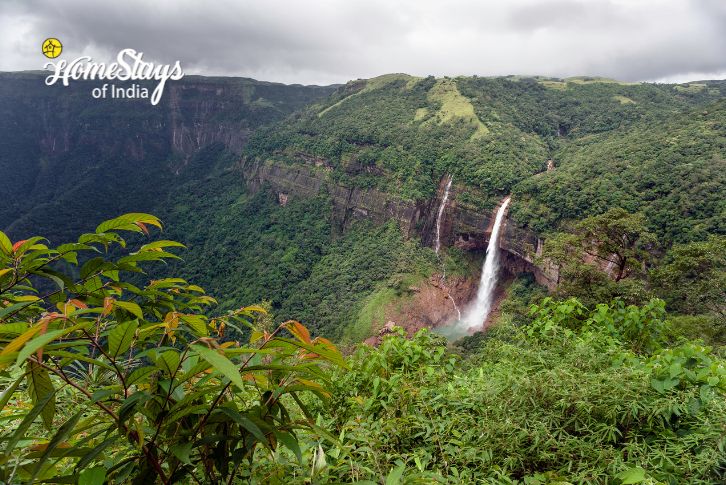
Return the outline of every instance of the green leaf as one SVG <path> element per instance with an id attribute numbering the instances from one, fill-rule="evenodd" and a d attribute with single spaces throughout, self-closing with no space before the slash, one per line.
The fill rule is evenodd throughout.
<path id="1" fill-rule="evenodd" d="M 147 251 L 167 247 L 176 247 L 187 248 L 184 244 L 174 241 L 168 240 L 159 240 L 143 245 L 139 250 L 139 252 Z"/>
<path id="2" fill-rule="evenodd" d="M 180 315 L 180 319 L 189 326 L 192 331 L 198 336 L 208 336 L 208 330 L 205 317 L 198 315 Z"/>
<path id="3" fill-rule="evenodd" d="M 102 466 L 95 467 L 83 470 L 79 475 L 78 481 L 78 485 L 103 485 L 106 477 L 106 469 Z"/>
<path id="4" fill-rule="evenodd" d="M 319 355 L 326 360 L 339 366 L 345 368 L 349 367 L 342 355 L 336 348 L 329 346 L 325 346 L 321 344 L 310 344 L 298 340 L 278 337 L 274 340 L 281 342 L 284 342 L 295 346 L 303 348 L 311 352 Z M 275 346 L 276 342 L 272 340 L 267 346 Z"/>
<path id="5" fill-rule="evenodd" d="M 119 265 L 139 262 L 150 261 L 154 261 L 166 259 L 182 259 L 177 256 L 171 253 L 160 251 L 149 251 L 145 252 L 140 252 L 136 253 L 123 257 L 118 260 Z"/>
<path id="6" fill-rule="evenodd" d="M 128 321 L 118 325 L 109 331 L 108 336 L 108 341 L 109 355 L 114 358 L 128 350 L 132 343 L 139 324 L 137 320 Z M 119 302 L 115 302 L 117 305 Z"/>
<path id="7" fill-rule="evenodd" d="M 615 476 L 620 479 L 623 485 L 640 483 L 645 481 L 645 470 L 640 467 L 636 467 L 623 471 Z"/>
<path id="8" fill-rule="evenodd" d="M 0 335 L 19 335 L 25 332 L 29 328 L 27 323 L 21 322 L 12 323 L 4 324 L 0 325 Z"/>
<path id="9" fill-rule="evenodd" d="M 117 441 L 117 435 L 112 435 L 91 450 L 85 455 L 81 459 L 76 465 L 76 470 L 82 469 L 89 464 L 99 455 L 103 452 L 103 450 L 113 443 Z"/>
<path id="10" fill-rule="evenodd" d="M 25 308 L 30 306 L 38 300 L 23 302 L 13 304 L 7 307 L 0 309 L 0 321 L 7 316 Z"/>
<path id="11" fill-rule="evenodd" d="M 8 441 L 5 450 L 5 454 L 8 455 L 14 450 L 17 444 L 32 424 L 34 420 L 38 417 L 51 402 L 55 395 L 55 390 L 52 394 L 48 394 L 37 402 L 32 409 L 28 412 L 23 420 L 15 429 L 15 431 Z"/>
<path id="12" fill-rule="evenodd" d="M 156 365 L 171 376 L 175 374 L 179 366 L 180 357 L 178 352 L 174 350 L 168 350 L 159 355 L 156 361 Z"/>
<path id="13" fill-rule="evenodd" d="M 395 468 L 391 470 L 386 478 L 385 485 L 396 485 L 400 484 L 402 476 L 405 470 L 405 464 L 401 464 Z"/>
<path id="14" fill-rule="evenodd" d="M 196 353 L 218 371 L 226 377 L 241 390 L 245 390 L 245 386 L 238 369 L 230 360 L 216 351 L 200 345 L 193 345 L 192 348 Z"/>
<path id="15" fill-rule="evenodd" d="M 280 431 L 274 431 L 274 433 L 279 442 L 280 442 L 286 447 L 294 453 L 298 461 L 298 463 L 302 464 L 302 455 L 300 447 L 298 442 L 295 436 L 291 433 L 284 432 Z"/>
<path id="16" fill-rule="evenodd" d="M 12 395 L 18 387 L 22 380 L 26 376 L 22 375 L 12 383 L 8 388 L 4 389 L 0 395 L 0 410 L 4 409 Z"/>
<path id="17" fill-rule="evenodd" d="M 144 380 L 148 375 L 159 370 L 155 367 L 151 366 L 143 366 L 145 367 L 140 367 L 133 370 L 126 380 L 127 385 L 131 385 L 135 383 Z"/>
<path id="18" fill-rule="evenodd" d="M 60 427 L 49 443 L 47 445 L 43 453 L 37 463 L 33 467 L 33 473 L 31 479 L 31 483 L 41 470 L 46 460 L 50 457 L 52 453 L 72 432 L 79 420 L 83 412 L 84 411 L 79 411 L 74 415 Z"/>
<path id="19" fill-rule="evenodd" d="M 170 447 L 170 450 L 175 457 L 185 464 L 191 465 L 190 454 L 193 447 L 193 443 L 189 442 L 187 443 L 182 443 L 176 444 Z"/>
<path id="20" fill-rule="evenodd" d="M 9 256 L 12 252 L 12 242 L 4 232 L 0 231 L 0 251 L 5 254 Z"/>
<path id="21" fill-rule="evenodd" d="M 25 345 L 19 353 L 16 360 L 16 365 L 19 365 L 27 359 L 33 353 L 55 339 L 55 338 L 69 332 L 65 329 L 59 329 L 61 330 L 50 331 L 31 340 L 27 343 Z"/>
<path id="22" fill-rule="evenodd" d="M 123 301 L 114 301 L 114 308 L 120 308 L 125 310 L 131 313 L 139 319 L 143 319 L 143 313 L 139 305 L 133 302 Z"/>
<path id="23" fill-rule="evenodd" d="M 269 443 L 266 437 L 258 425 L 257 425 L 247 417 L 241 414 L 236 410 L 226 406 L 221 406 L 215 410 L 215 413 L 222 413 L 228 416 L 250 433 L 259 441 L 268 447 Z"/>
<path id="24" fill-rule="evenodd" d="M 118 231 L 123 230 L 137 232 L 143 232 L 143 229 L 138 224 L 149 224 L 161 228 L 161 224 L 158 218 L 150 214 L 138 213 L 128 213 L 113 219 L 106 221 L 97 226 L 95 233 L 99 234 L 114 230 Z"/>
<path id="25" fill-rule="evenodd" d="M 47 370 L 38 364 L 29 361 L 29 372 L 27 375 L 28 387 L 28 391 L 35 405 L 44 402 L 46 403 L 42 410 L 42 417 L 46 428 L 51 429 L 54 415 L 55 415 L 55 390 Z M 52 398 L 47 402 L 45 400 L 48 395 Z"/>

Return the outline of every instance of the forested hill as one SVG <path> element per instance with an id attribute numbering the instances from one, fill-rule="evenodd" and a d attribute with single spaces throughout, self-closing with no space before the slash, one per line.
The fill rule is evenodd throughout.
<path id="1" fill-rule="evenodd" d="M 47 87 L 38 73 L 0 74 L 0 227 L 14 240 L 41 234 L 54 243 L 66 242 L 106 218 L 126 212 L 150 212 L 163 217 L 167 237 L 187 244 L 183 259 L 168 267 L 169 273 L 188 278 L 219 298 L 221 311 L 269 299 L 277 319 L 298 318 L 318 334 L 358 342 L 390 318 L 403 318 L 398 301 L 415 296 L 411 288 L 428 288 L 436 298 L 452 296 L 465 305 L 475 283 L 480 254 L 451 250 L 444 258 L 449 276 L 461 278 L 459 289 L 426 287 L 426 280 L 442 269 L 434 255 L 415 238 L 428 226 L 420 225 L 407 235 L 394 223 L 376 227 L 363 221 L 341 235 L 334 226 L 329 188 L 376 188 L 387 198 L 406 201 L 423 213 L 438 205 L 437 188 L 445 174 L 454 176 L 453 205 L 464 207 L 478 220 L 486 220 L 497 201 L 512 192 L 511 219 L 542 236 L 614 207 L 644 214 L 646 226 L 658 237 L 657 256 L 665 255 L 673 243 L 700 242 L 724 231 L 725 81 L 706 81 L 681 85 L 621 83 L 605 79 L 491 78 L 418 78 L 397 73 L 330 87 L 288 86 L 245 79 L 190 77 L 168 86 L 159 106 L 153 107 L 147 101 L 93 100 L 88 83 Z M 271 163 L 310 171 L 322 188 L 318 197 L 292 197 L 283 204 L 279 194 L 264 187 L 251 191 L 238 167 Z M 405 317 L 432 326 L 448 318 L 443 310 L 433 317 L 430 301 Z M 668 301 L 683 308 L 681 295 Z M 555 170 L 545 172 L 551 158 Z"/>
<path id="2" fill-rule="evenodd" d="M 192 76 L 168 84 L 158 106 L 153 106 L 145 99 L 93 99 L 90 91 L 100 83 L 77 80 L 67 87 L 61 85 L 45 86 L 43 72 L 0 73 L 0 175 L 0 229 L 20 238 L 41 232 L 55 242 L 92 228 L 97 221 L 128 211 L 156 211 L 159 203 L 175 187 L 188 180 L 202 178 L 234 162 L 251 133 L 261 126 L 281 120 L 294 111 L 331 93 L 334 88 L 270 83 L 241 78 L 219 78 Z"/>
<path id="3" fill-rule="evenodd" d="M 490 210 L 499 198 L 514 191 L 513 211 L 518 221 L 541 231 L 555 230 L 561 220 L 601 212 L 623 200 L 628 209 L 652 212 L 654 228 L 676 212 L 680 219 L 659 230 L 667 240 L 690 240 L 718 230 L 724 210 L 717 193 L 693 182 L 710 179 L 713 184 L 720 184 L 724 154 L 723 134 L 726 81 L 707 81 L 682 85 L 627 83 L 595 78 L 554 79 L 517 77 L 495 78 L 422 78 L 394 74 L 349 83 L 339 88 L 336 93 L 281 123 L 255 133 L 244 153 L 250 159 L 307 164 L 313 159 L 331 169 L 329 177 L 339 183 L 363 187 L 375 187 L 410 201 L 431 198 L 445 173 L 465 187 L 457 198 L 481 210 Z M 542 178 L 534 176 L 546 170 L 548 158 L 554 160 L 555 174 Z M 678 234 L 683 226 L 693 224 L 699 230 L 694 237 Z M 629 171 L 645 169 L 635 178 Z M 554 182 L 558 194 L 546 187 Z"/>
<path id="4" fill-rule="evenodd" d="M 647 216 L 649 227 L 664 243 L 697 241 L 726 230 L 726 204 L 723 197 L 726 184 L 726 101 L 722 100 L 712 104 L 673 114 L 658 122 L 647 119 L 607 132 L 581 137 L 565 144 L 555 153 L 559 167 L 539 177 L 531 177 L 515 187 L 515 218 L 540 231 L 550 230 L 563 220 L 575 220 L 601 213 L 612 207 L 620 207 L 632 212 L 642 212 Z"/>

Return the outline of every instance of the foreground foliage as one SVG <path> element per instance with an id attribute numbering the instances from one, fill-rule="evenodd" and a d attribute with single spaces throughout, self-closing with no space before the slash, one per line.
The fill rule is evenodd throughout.
<path id="1" fill-rule="evenodd" d="M 554 301 L 523 280 L 513 287 L 511 310 L 519 311 L 525 302 L 537 301 L 527 313 L 452 348 L 444 338 L 423 330 L 410 340 L 400 332 L 385 338 L 379 348 L 361 346 L 345 360 L 325 338 L 312 339 L 306 328 L 293 320 L 274 326 L 262 307 L 244 307 L 213 318 L 203 312 L 215 300 L 182 279 L 155 280 L 144 286 L 131 285 L 126 276 L 140 274 L 145 263 L 173 259 L 178 242 L 143 240 L 136 252 L 125 249 L 161 223 L 153 215 L 130 214 L 105 222 L 73 243 L 50 249 L 41 238 L 13 242 L 0 232 L 0 377 L 4 390 L 0 396 L 1 480 L 7 483 L 340 483 L 505 483 L 716 484 L 726 479 L 726 365 L 719 352 L 685 335 L 666 314 L 664 301 L 655 299 L 637 307 L 618 299 L 589 307 L 574 298 Z M 232 331 L 251 335 L 245 344 L 223 338 Z M 56 287 L 39 292 L 50 280 Z M 139 232 L 123 239 L 122 231 Z"/>
<path id="2" fill-rule="evenodd" d="M 155 280 L 140 288 L 126 280 L 128 273 L 140 273 L 144 263 L 177 258 L 169 251 L 182 245 L 173 241 L 155 240 L 130 253 L 121 232 L 149 233 L 150 226 L 162 227 L 157 217 L 144 214 L 128 214 L 100 224 L 94 233 L 83 234 L 77 242 L 49 248 L 40 236 L 13 243 L 0 231 L 0 377 L 8 385 L 0 396 L 2 458 L 0 462 L 0 480 L 10 484 L 43 481 L 90 484 L 113 483 L 177 483 L 190 480 L 208 483 L 232 483 L 236 478 L 248 476 L 255 454 L 272 453 L 282 445 L 299 455 L 298 432 L 316 428 L 298 394 L 308 392 L 327 398 L 325 363 L 345 365 L 335 346 L 323 338 L 312 339 L 304 325 L 289 320 L 270 332 L 255 328 L 256 315 L 265 311 L 259 307 L 245 307 L 210 319 L 202 311 L 215 301 L 199 287 L 177 278 Z M 222 338 L 229 327 L 240 332 L 247 326 L 250 339 L 245 345 Z M 38 290 L 47 279 L 57 287 L 46 292 Z M 113 246 L 123 255 L 111 259 L 106 251 Z"/>
<path id="3" fill-rule="evenodd" d="M 277 483 L 416 483 L 567 484 L 571 483 L 650 484 L 718 484 L 726 480 L 726 366 L 712 349 L 695 341 L 670 341 L 663 301 L 655 300 L 640 308 L 617 301 L 590 309 L 573 299 L 558 302 L 548 298 L 532 308 L 528 324 L 519 327 L 503 325 L 490 330 L 463 359 L 452 353 L 443 338 L 424 330 L 408 341 L 402 333 L 387 337 L 379 348 L 361 347 L 349 360 L 350 370 L 334 373 L 331 406 L 318 408 L 320 424 L 335 431 L 334 436 L 310 436 L 303 448 L 303 466 L 291 459 L 259 462 L 257 472 Z"/>

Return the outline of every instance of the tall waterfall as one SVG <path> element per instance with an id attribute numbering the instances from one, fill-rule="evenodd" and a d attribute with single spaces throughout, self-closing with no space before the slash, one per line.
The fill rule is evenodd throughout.
<path id="1" fill-rule="evenodd" d="M 449 327 L 440 329 L 441 333 L 451 338 L 457 338 L 464 335 L 473 330 L 481 330 L 491 310 L 497 283 L 499 264 L 499 240 L 501 225 L 510 200 L 508 196 L 503 202 L 497 212 L 490 239 L 488 245 L 476 298 L 472 305 L 466 311 L 462 318 Z"/>
<path id="2" fill-rule="evenodd" d="M 442 218 L 448 199 L 453 177 L 449 176 L 448 182 L 447 182 L 442 200 L 442 201 L 439 207 L 436 222 L 436 231 L 435 248 L 435 252 L 438 256 L 441 246 L 440 236 L 441 226 L 441 222 Z"/>

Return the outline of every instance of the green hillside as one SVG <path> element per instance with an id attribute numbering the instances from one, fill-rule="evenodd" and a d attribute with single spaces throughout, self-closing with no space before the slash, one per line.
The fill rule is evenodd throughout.
<path id="1" fill-rule="evenodd" d="M 297 163 L 318 158 L 332 169 L 331 178 L 344 184 L 379 188 L 412 200 L 431 197 L 443 175 L 448 174 L 470 188 L 471 193 L 462 195 L 462 199 L 481 209 L 491 208 L 495 200 L 512 191 L 516 184 L 546 169 L 547 158 L 556 158 L 573 141 L 592 134 L 627 128 L 633 125 L 654 127 L 679 113 L 717 101 L 726 95 L 726 83 L 714 82 L 699 90 L 686 90 L 674 85 L 634 84 L 579 80 L 546 80 L 538 78 L 416 78 L 405 75 L 388 75 L 368 80 L 353 81 L 342 87 L 328 100 L 310 107 L 293 117 L 252 137 L 244 153 L 249 158 Z"/>
<path id="2" fill-rule="evenodd" d="M 243 79 L 190 77 L 166 92 L 161 105 L 93 102 L 82 82 L 75 90 L 47 89 L 37 74 L 0 74 L 0 483 L 159 484 L 428 484 L 471 483 L 525 485 L 612 484 L 723 484 L 726 478 L 726 108 L 724 80 L 683 85 L 631 84 L 599 78 L 420 78 L 396 74 L 329 87 L 286 86 Z M 476 292 L 490 218 L 496 203 L 511 193 L 513 203 L 500 240 L 500 277 L 489 327 L 451 342 L 427 328 L 452 320 L 456 295 L 463 307 Z M 442 230 L 448 235 L 438 255 L 429 245 L 447 175 L 455 179 Z"/>
<path id="3" fill-rule="evenodd" d="M 563 220 L 574 220 L 601 213 L 612 207 L 620 207 L 632 212 L 642 212 L 647 216 L 650 228 L 657 233 L 662 243 L 687 242 L 704 239 L 710 234 L 723 234 L 726 230 L 726 203 L 722 194 L 726 183 L 726 101 L 719 102 L 672 115 L 664 120 L 644 120 L 609 132 L 584 136 L 562 145 L 553 155 L 557 163 L 557 170 L 521 182 L 514 190 L 513 212 L 516 219 L 541 232 L 552 230 Z"/>

